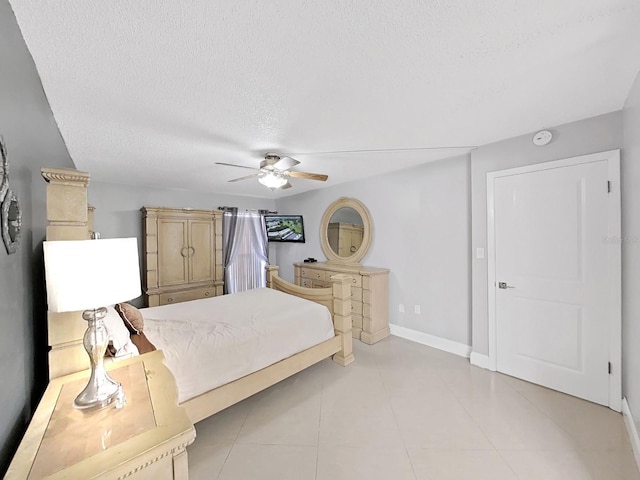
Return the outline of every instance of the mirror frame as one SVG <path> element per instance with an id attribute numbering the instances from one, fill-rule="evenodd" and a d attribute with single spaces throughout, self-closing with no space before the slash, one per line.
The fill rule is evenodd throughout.
<path id="1" fill-rule="evenodd" d="M 0 223 L 1 233 L 6 250 L 9 255 L 15 253 L 20 242 L 22 231 L 22 212 L 18 197 L 9 187 L 9 173 L 7 151 L 4 139 L 0 135 L 0 155 L 2 158 L 0 185 Z M 9 219 L 13 206 L 15 210 L 15 218 Z"/>
<path id="2" fill-rule="evenodd" d="M 18 198 L 13 191 L 9 189 L 6 194 L 1 207 L 2 237 L 8 254 L 15 253 L 19 244 L 21 239 L 22 221 L 22 212 Z M 15 205 L 16 215 L 15 219 L 10 219 L 11 207 Z"/>
<path id="3" fill-rule="evenodd" d="M 372 224 L 370 214 L 368 210 L 364 204 L 355 198 L 341 197 L 328 206 L 322 218 L 320 225 L 320 231 L 321 247 L 329 263 L 350 265 L 359 264 L 361 259 L 366 255 L 370 247 L 372 238 Z M 357 251 L 353 255 L 346 257 L 339 256 L 331 247 L 328 240 L 328 227 L 331 218 L 340 208 L 352 208 L 359 214 L 363 222 L 363 236 L 362 243 Z"/>

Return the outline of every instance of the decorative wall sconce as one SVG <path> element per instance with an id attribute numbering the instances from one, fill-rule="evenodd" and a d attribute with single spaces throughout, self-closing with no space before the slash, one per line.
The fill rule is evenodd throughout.
<path id="1" fill-rule="evenodd" d="M 8 254 L 15 253 L 20 242 L 22 222 L 22 213 L 17 195 L 9 188 L 9 176 L 7 152 L 3 139 L 0 136 L 0 154 L 2 158 L 2 166 L 0 172 L 0 213 L 2 236 Z"/>

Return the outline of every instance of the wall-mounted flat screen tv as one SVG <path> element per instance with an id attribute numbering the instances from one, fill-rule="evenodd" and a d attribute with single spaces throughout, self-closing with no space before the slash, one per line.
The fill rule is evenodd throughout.
<path id="1" fill-rule="evenodd" d="M 276 242 L 297 242 L 304 243 L 305 241 L 303 219 L 302 215 L 265 215 L 265 220 L 267 232 L 268 240 Z"/>

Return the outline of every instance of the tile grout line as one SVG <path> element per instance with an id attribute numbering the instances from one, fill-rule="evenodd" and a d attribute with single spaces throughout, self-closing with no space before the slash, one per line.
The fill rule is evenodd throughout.
<path id="1" fill-rule="evenodd" d="M 225 466 L 231 454 L 235 447 L 240 434 L 249 416 L 255 407 L 255 405 L 250 408 L 245 417 L 241 425 L 236 434 L 228 453 L 225 457 L 224 461 L 216 478 L 218 480 L 219 480 L 221 476 Z M 227 408 L 232 408 L 236 405 L 232 405 L 232 406 Z M 247 400 L 249 399 L 245 399 L 245 401 Z"/>
<path id="2" fill-rule="evenodd" d="M 396 415 L 394 408 L 390 401 L 390 394 L 386 384 L 385 384 L 377 359 L 375 359 L 377 373 L 386 395 L 386 399 L 388 403 L 390 408 L 398 431 L 406 454 L 410 464 L 414 478 L 417 480 L 418 478 L 414 465 L 403 435 L 398 421 Z"/>
<path id="3" fill-rule="evenodd" d="M 319 479 L 318 478 L 319 462 L 319 456 L 320 438 L 322 418 L 323 402 L 325 383 L 325 377 L 324 372 L 321 372 L 322 376 L 322 382 L 320 392 L 320 403 L 318 421 L 317 443 L 316 446 L 316 455 L 315 476 L 315 480 Z"/>
<path id="4" fill-rule="evenodd" d="M 478 422 L 472 414 L 458 398 L 455 391 L 441 378 L 440 373 L 438 375 L 443 382 L 448 391 L 449 391 L 460 405 L 465 412 L 469 415 L 473 422 L 482 433 L 487 440 L 493 447 L 493 449 L 504 462 L 508 466 L 509 470 L 513 473 L 516 479 L 520 480 L 520 477 L 517 473 L 512 466 L 502 454 L 500 450 L 498 450 L 496 446 L 489 437 L 482 426 Z M 508 385 L 507 386 L 517 392 L 512 386 Z M 493 375 L 493 371 L 489 374 Z"/>

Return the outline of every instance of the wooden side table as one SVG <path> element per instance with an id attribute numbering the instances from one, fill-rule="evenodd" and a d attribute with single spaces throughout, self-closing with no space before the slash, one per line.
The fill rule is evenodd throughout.
<path id="1" fill-rule="evenodd" d="M 183 480 L 188 478 L 188 465 L 186 447 L 195 440 L 195 430 L 184 409 L 177 405 L 177 388 L 172 374 L 163 364 L 164 356 L 160 350 L 110 365 L 109 374 L 114 380 L 122 383 L 127 400 L 126 406 L 117 410 L 113 404 L 103 409 L 77 410 L 73 405 L 73 400 L 86 384 L 89 371 L 56 378 L 50 382 L 7 472 L 6 479 L 60 479 L 64 478 L 83 479 L 123 479 Z"/>

